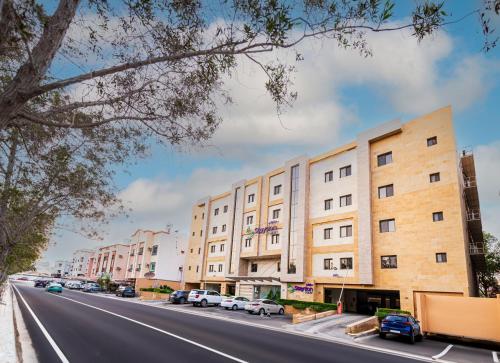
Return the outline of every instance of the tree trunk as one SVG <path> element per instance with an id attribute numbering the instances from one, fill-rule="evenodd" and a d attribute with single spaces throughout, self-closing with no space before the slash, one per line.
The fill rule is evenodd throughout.
<path id="1" fill-rule="evenodd" d="M 15 77 L 7 86 L 4 91 L 0 96 L 0 127 L 5 127 L 16 113 L 23 108 L 32 96 L 33 91 L 39 87 L 41 81 L 44 77 L 62 43 L 68 29 L 75 15 L 80 0 L 60 0 L 59 4 L 55 12 L 49 19 L 45 27 L 42 35 L 39 41 L 31 52 L 31 56 L 19 69 Z"/>

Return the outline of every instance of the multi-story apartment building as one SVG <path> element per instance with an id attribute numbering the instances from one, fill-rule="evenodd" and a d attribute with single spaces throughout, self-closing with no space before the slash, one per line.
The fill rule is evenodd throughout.
<path id="1" fill-rule="evenodd" d="M 129 246 L 125 244 L 115 244 L 98 248 L 90 258 L 89 256 L 88 273 L 88 277 L 91 279 L 96 279 L 104 275 L 108 276 L 115 281 L 125 280 L 126 265 Z"/>
<path id="2" fill-rule="evenodd" d="M 347 311 L 371 312 L 377 307 L 402 308 L 413 312 L 415 292 L 472 296 L 476 294 L 475 271 L 484 267 L 480 213 L 473 157 L 470 153 L 458 153 L 453 129 L 451 107 L 447 107 L 405 123 L 391 121 L 359 134 L 353 142 L 312 158 L 301 156 L 262 176 L 234 183 L 228 192 L 200 200 L 193 206 L 189 244 L 185 267 L 186 288 L 205 287 L 258 299 L 278 290 L 283 298 L 336 303 L 340 297 Z"/>
<path id="3" fill-rule="evenodd" d="M 179 237 L 177 232 L 169 231 L 156 231 L 144 230 L 138 229 L 132 236 L 127 255 L 127 268 L 125 278 L 128 280 L 134 280 L 140 278 L 150 278 L 173 281 L 181 281 L 182 277 L 186 246 L 182 239 Z"/>
<path id="4" fill-rule="evenodd" d="M 94 250 L 88 249 L 80 249 L 73 252 L 72 265 L 72 269 L 69 276 L 77 277 L 81 277 L 86 276 L 89 263 L 89 258 L 94 254 Z"/>
<path id="5" fill-rule="evenodd" d="M 51 276 L 58 277 L 64 277 L 69 276 L 72 269 L 72 263 L 71 261 L 61 260 L 57 260 L 54 264 L 51 269 Z"/>

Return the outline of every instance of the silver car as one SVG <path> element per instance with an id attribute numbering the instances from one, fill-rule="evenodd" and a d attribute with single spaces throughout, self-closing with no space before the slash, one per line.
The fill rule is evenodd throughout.
<path id="1" fill-rule="evenodd" d="M 245 309 L 249 314 L 257 313 L 261 315 L 272 314 L 278 314 L 283 315 L 285 310 L 283 306 L 279 304 L 274 301 L 267 299 L 260 299 L 249 302 L 245 305 Z"/>

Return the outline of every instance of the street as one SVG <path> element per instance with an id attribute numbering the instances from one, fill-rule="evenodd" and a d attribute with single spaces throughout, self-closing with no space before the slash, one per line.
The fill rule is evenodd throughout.
<path id="1" fill-rule="evenodd" d="M 167 361 L 192 362 L 196 361 L 209 362 L 222 362 L 227 361 L 252 362 L 410 362 L 415 360 L 404 357 L 381 353 L 341 344 L 203 317 L 112 299 L 107 299 L 64 289 L 63 295 L 54 295 L 40 289 L 16 283 L 16 296 L 40 363 L 61 361 L 78 362 L 162 362 Z M 23 298 L 44 327 L 54 344 L 49 342 L 23 302 Z M 56 352 L 57 348 L 61 351 L 60 356 Z"/>

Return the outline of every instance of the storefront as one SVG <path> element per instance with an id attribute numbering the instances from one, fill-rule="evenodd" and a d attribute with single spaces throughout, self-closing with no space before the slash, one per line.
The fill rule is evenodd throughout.
<path id="1" fill-rule="evenodd" d="M 400 309 L 400 296 L 399 291 L 387 290 L 352 289 L 344 289 L 342 296 L 343 309 L 347 312 L 354 312 L 362 314 L 373 315 L 377 308 L 387 308 Z M 324 303 L 337 303 L 341 292 L 341 288 L 324 288 Z"/>

